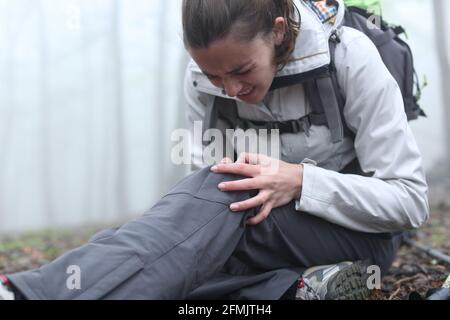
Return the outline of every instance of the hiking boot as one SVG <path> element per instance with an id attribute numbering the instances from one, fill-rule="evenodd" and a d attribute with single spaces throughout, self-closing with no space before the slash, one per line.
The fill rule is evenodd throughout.
<path id="1" fill-rule="evenodd" d="M 361 261 L 356 262 L 343 262 L 338 264 L 313 267 L 306 270 L 298 282 L 296 300 L 364 300 L 368 298 L 371 291 L 367 285 L 368 274 L 367 273 L 367 264 Z"/>
<path id="2" fill-rule="evenodd" d="M 14 293 L 11 291 L 9 286 L 8 285 L 8 281 L 6 277 L 2 275 L 0 275 L 0 300 L 14 300 L 15 298 Z"/>

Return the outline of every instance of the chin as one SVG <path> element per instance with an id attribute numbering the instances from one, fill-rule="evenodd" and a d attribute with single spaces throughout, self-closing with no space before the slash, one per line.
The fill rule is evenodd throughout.
<path id="1" fill-rule="evenodd" d="M 264 97 L 259 94 L 255 93 L 254 93 L 250 95 L 250 96 L 242 98 L 238 98 L 242 101 L 249 104 L 257 104 L 263 101 Z"/>
<path id="2" fill-rule="evenodd" d="M 259 99 L 249 98 L 245 98 L 243 99 L 239 99 L 242 101 L 248 104 L 257 104 L 263 100 Z"/>

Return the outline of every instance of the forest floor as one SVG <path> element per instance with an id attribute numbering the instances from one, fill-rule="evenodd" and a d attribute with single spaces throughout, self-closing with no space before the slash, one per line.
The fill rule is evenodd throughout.
<path id="1" fill-rule="evenodd" d="M 411 292 L 418 292 L 423 298 L 428 290 L 441 287 L 450 272 L 450 265 L 429 256 L 425 253 L 418 249 L 404 244 L 400 249 L 397 256 L 388 273 L 382 280 L 381 290 L 375 290 L 369 299 L 374 300 L 407 300 Z M 450 229 L 450 211 L 438 209 L 433 209 L 431 213 L 431 217 L 428 224 L 415 233 L 413 240 L 420 244 L 430 246 L 450 256 L 450 239 L 448 234 Z"/>
<path id="2" fill-rule="evenodd" d="M 7 274 L 35 268 L 51 261 L 63 253 L 84 244 L 95 233 L 105 227 L 96 226 L 69 230 L 49 230 L 4 237 L 0 238 L 0 274 Z M 450 272 L 450 265 L 446 264 L 431 257 L 415 248 L 403 244 L 388 274 L 383 278 L 381 290 L 375 290 L 370 297 L 371 300 L 407 300 L 410 293 L 415 291 L 424 296 L 429 289 L 440 287 Z M 450 256 L 450 239 L 449 235 L 450 225 L 450 204 L 444 195 L 444 200 L 432 203 L 431 217 L 427 224 L 414 234 L 414 238 L 419 243 L 431 246 Z"/>
<path id="3" fill-rule="evenodd" d="M 407 300 L 411 292 L 417 292 L 424 298 L 429 289 L 440 288 L 450 273 L 450 265 L 446 263 L 433 258 L 417 248 L 404 244 L 400 249 L 396 258 L 388 274 L 383 278 L 381 290 L 375 290 L 369 299 L 376 300 Z M 430 203 L 430 218 L 426 225 L 413 233 L 414 237 L 413 240 L 422 245 L 429 246 L 440 251 L 446 255 L 450 255 L 450 182 L 446 180 L 430 185 L 430 191 L 429 195 Z"/>

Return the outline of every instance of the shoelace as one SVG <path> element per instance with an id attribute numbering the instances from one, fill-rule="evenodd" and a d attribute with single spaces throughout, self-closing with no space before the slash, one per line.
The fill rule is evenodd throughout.
<path id="1" fill-rule="evenodd" d="M 308 280 L 302 277 L 298 280 L 297 286 L 296 299 L 297 300 L 320 300 L 320 297 L 310 284 Z"/>
<path id="2" fill-rule="evenodd" d="M 0 275 L 0 284 L 2 284 L 6 287 L 9 288 L 10 286 L 10 282 L 8 278 L 4 275 Z"/>

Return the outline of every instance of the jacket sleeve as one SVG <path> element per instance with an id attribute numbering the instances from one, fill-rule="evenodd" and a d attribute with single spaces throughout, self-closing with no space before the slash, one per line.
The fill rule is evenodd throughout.
<path id="1" fill-rule="evenodd" d="M 310 164 L 305 164 L 302 193 L 296 204 L 296 209 L 322 218 L 339 225 L 358 231 L 375 233 L 400 231 L 417 228 L 426 222 L 429 216 L 428 191 L 420 153 L 414 137 L 407 122 L 402 96 L 398 85 L 385 66 L 376 48 L 368 38 L 361 34 L 340 51 L 336 50 L 336 65 L 340 84 L 346 95 L 346 103 L 344 111 L 345 120 L 348 126 L 356 135 L 354 146 L 357 157 L 364 172 L 373 173 L 371 177 L 343 174 L 317 167 Z"/>
<path id="2" fill-rule="evenodd" d="M 211 102 L 212 97 L 204 93 L 199 92 L 194 86 L 194 81 L 192 77 L 192 72 L 189 64 L 186 71 L 184 85 L 184 94 L 187 105 L 186 112 L 186 119 L 189 131 L 189 139 L 190 165 L 191 172 L 206 166 L 203 160 L 203 154 L 202 133 L 203 133 L 202 129 L 206 112 L 206 109 Z"/>

